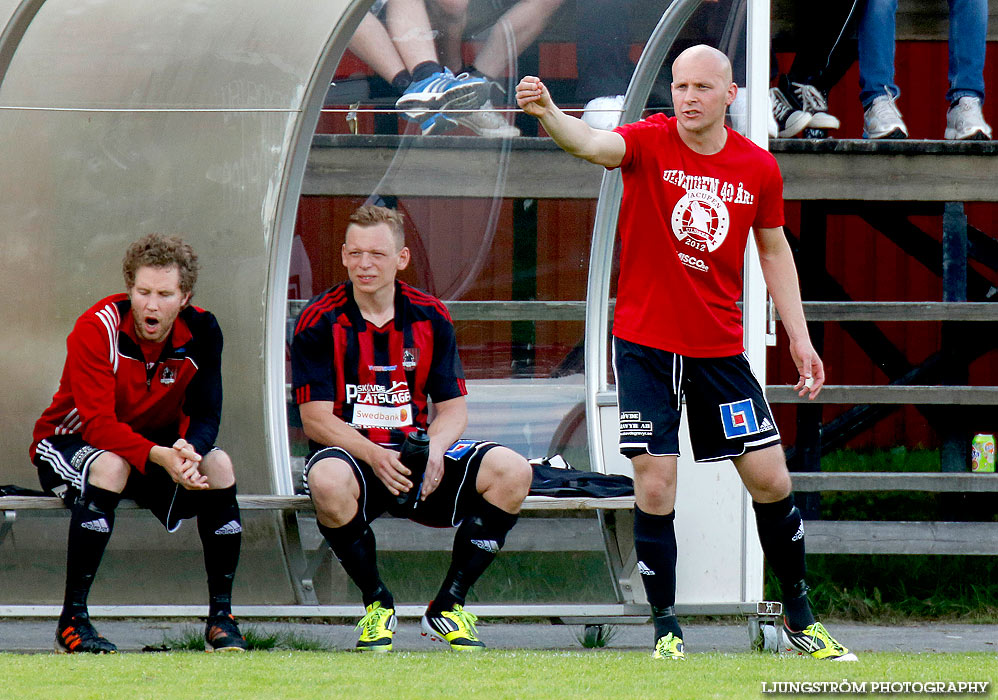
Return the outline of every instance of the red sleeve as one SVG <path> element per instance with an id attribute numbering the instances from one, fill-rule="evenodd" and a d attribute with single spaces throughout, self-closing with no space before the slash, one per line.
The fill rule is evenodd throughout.
<path id="1" fill-rule="evenodd" d="M 625 142 L 625 154 L 619 166 L 623 171 L 636 165 L 642 150 L 642 141 L 648 138 L 653 138 L 664 125 L 668 129 L 668 118 L 662 114 L 654 114 L 645 119 L 616 127 L 614 131 L 622 136 Z M 606 168 L 610 171 L 614 168 Z"/>
<path id="2" fill-rule="evenodd" d="M 783 179 L 774 156 L 768 153 L 763 153 L 766 159 L 764 179 L 760 188 L 760 199 L 753 225 L 754 228 L 775 228 L 784 225 Z"/>
<path id="3" fill-rule="evenodd" d="M 141 472 L 145 471 L 149 453 L 155 443 L 143 437 L 118 420 L 115 411 L 115 378 L 113 365 L 116 349 L 112 336 L 94 315 L 89 314 L 79 320 L 67 341 L 67 369 L 74 402 L 82 422 L 81 435 L 86 442 L 97 448 L 115 453 Z"/>

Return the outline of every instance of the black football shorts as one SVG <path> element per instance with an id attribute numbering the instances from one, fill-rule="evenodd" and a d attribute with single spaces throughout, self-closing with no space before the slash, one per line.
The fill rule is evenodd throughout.
<path id="1" fill-rule="evenodd" d="M 657 456 L 679 454 L 679 428 L 683 399 L 686 405 L 693 455 L 695 461 L 717 461 L 779 444 L 781 439 L 766 398 L 744 354 L 715 358 L 691 358 L 613 337 L 613 361 L 616 378 L 620 424 L 619 447 L 621 454 L 629 458 L 646 453 Z"/>
<path id="2" fill-rule="evenodd" d="M 46 492 L 59 497 L 70 507 L 86 488 L 88 469 L 95 459 L 105 451 L 91 446 L 78 434 L 53 435 L 37 443 L 34 462 L 38 470 L 40 484 Z M 203 491 L 188 491 L 174 482 L 164 468 L 148 462 L 144 474 L 133 467 L 121 497 L 133 499 L 142 507 L 150 510 L 169 532 L 174 532 L 179 526 L 181 521 L 196 516 L 200 508 L 199 495 Z M 209 452 L 219 448 L 213 447 Z"/>
<path id="3" fill-rule="evenodd" d="M 321 460 L 332 458 L 344 461 L 351 467 L 360 487 L 359 508 L 364 521 L 369 523 L 386 511 L 395 517 L 406 518 L 422 524 L 434 527 L 452 527 L 460 523 L 475 507 L 479 499 L 476 486 L 479 467 L 486 453 L 499 445 L 493 442 L 466 440 L 458 440 L 444 453 L 444 474 L 438 487 L 423 501 L 415 501 L 414 506 L 399 506 L 397 499 L 376 475 L 370 465 L 338 447 L 327 447 L 318 450 L 311 455 L 305 466 L 304 485 L 308 493 L 308 476 L 312 467 Z"/>

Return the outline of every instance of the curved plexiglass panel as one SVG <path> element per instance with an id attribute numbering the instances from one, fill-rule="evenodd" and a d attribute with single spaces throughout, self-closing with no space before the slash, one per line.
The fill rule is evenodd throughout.
<path id="1" fill-rule="evenodd" d="M 261 0 L 236 3 L 195 0 L 50 0 L 28 4 L 34 12 L 25 30 L 5 33 L 0 55 L 10 59 L 0 85 L 0 154 L 1 275 L 7 299 L 0 314 L 5 331 L 0 363 L 2 442 L 5 454 L 25 457 L 9 460 L 2 481 L 34 486 L 35 471 L 25 458 L 32 426 L 56 389 L 65 354 L 65 339 L 76 317 L 99 297 L 122 290 L 121 257 L 129 241 L 149 232 L 181 234 L 195 246 L 203 266 L 194 301 L 217 314 L 226 339 L 223 369 L 226 396 L 219 442 L 233 457 L 242 492 L 272 492 L 271 435 L 266 423 L 265 330 L 269 272 L 300 122 L 320 63 L 349 4 L 344 0 L 282 3 Z M 196 532 L 188 525 L 172 538 L 147 517 L 116 534 L 103 574 L 112 584 L 96 593 L 93 602 L 188 602 L 201 599 L 203 574 Z M 31 524 L 27 514 L 11 555 L 17 575 L 4 578 L 5 601 L 42 603 L 60 600 L 65 540 Z M 243 567 L 271 573 L 239 579 L 237 597 L 246 602 L 293 602 L 274 513 L 246 514 Z M 161 553 L 145 557 L 114 556 L 115 549 Z M 178 590 L 178 581 L 188 581 L 193 590 Z"/>
<path id="2" fill-rule="evenodd" d="M 381 203 L 403 211 L 413 263 L 399 277 L 445 300 L 454 320 L 468 387 L 469 424 L 464 436 L 498 441 L 531 458 L 562 454 L 577 468 L 589 469 L 584 400 L 583 346 L 587 271 L 600 169 L 572 159 L 538 136 L 538 122 L 519 113 L 511 99 L 514 85 L 524 73 L 542 75 L 560 105 L 578 114 L 590 99 L 625 91 L 635 62 L 667 3 L 632 3 L 625 13 L 617 2 L 471 2 L 459 52 L 448 51 L 447 26 L 428 0 L 427 24 L 399 35 L 391 16 L 410 0 L 390 0 L 364 20 L 334 73 L 305 178 L 289 280 L 289 297 L 303 300 L 346 278 L 339 252 L 350 213 L 362 203 Z M 501 556 L 475 588 L 488 601 L 616 600 L 608 574 L 599 522 L 591 515 L 572 521 L 524 517 Z M 493 81 L 488 103 L 475 110 L 445 110 L 414 118 L 395 106 L 402 94 L 392 70 L 415 67 L 410 59 L 388 68 L 365 50 L 365 41 L 382 32 L 381 55 L 401 56 L 427 34 L 435 36 L 436 58 L 457 74 L 472 65 Z M 388 567 L 411 567 L 415 555 L 446 569 L 447 556 L 384 553 L 378 557 Z M 303 457 L 308 448 L 293 405 L 289 410 L 292 450 Z M 417 600 L 433 593 L 408 576 L 396 592 L 398 599 Z M 339 600 L 342 574 L 333 566 L 331 583 L 319 584 L 320 597 Z M 596 75 L 607 61 L 606 45 L 617 57 L 611 71 Z M 562 585 L 554 585 L 566 571 L 586 572 Z M 549 576 L 521 576 L 516 572 L 541 568 Z M 579 533 L 578 538 L 556 535 L 556 527 Z M 613 25 L 594 23 L 598 16 L 611 16 Z M 532 536 L 545 527 L 549 537 Z"/>

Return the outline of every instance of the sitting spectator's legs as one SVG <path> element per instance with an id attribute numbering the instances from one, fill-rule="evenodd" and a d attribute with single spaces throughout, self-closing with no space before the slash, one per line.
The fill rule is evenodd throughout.
<path id="1" fill-rule="evenodd" d="M 895 101 L 901 91 L 894 82 L 895 40 L 895 17 L 898 0 L 869 0 L 859 27 L 860 99 L 864 109 L 864 138 L 876 139 L 885 138 L 890 139 L 907 138 L 908 131 Z"/>
<path id="2" fill-rule="evenodd" d="M 420 80 L 435 72 L 439 72 L 441 67 L 437 60 L 436 48 L 433 35 L 423 0 L 390 0 L 387 5 L 385 18 L 388 32 L 403 62 L 410 69 L 414 80 Z M 429 71 L 424 76 L 423 71 Z"/>
<path id="3" fill-rule="evenodd" d="M 411 83 L 411 77 L 399 54 L 394 48 L 391 40 L 383 24 L 370 13 L 366 13 L 354 34 L 348 48 L 359 58 L 370 66 L 378 75 L 391 84 L 401 93 Z"/>
<path id="4" fill-rule="evenodd" d="M 439 52 L 442 63 L 456 73 L 460 73 L 464 63 L 462 52 L 463 37 L 467 25 L 468 13 L 468 0 L 432 0 L 427 8 L 433 25 L 439 32 L 438 41 Z"/>
<path id="5" fill-rule="evenodd" d="M 512 55 L 516 56 L 534 41 L 546 25 L 551 16 L 561 4 L 563 0 L 520 0 L 502 15 L 489 35 L 488 39 L 476 57 L 474 63 L 476 69 L 485 75 L 495 78 L 504 74 L 510 67 L 510 52 L 508 48 L 507 35 L 512 37 Z"/>
<path id="6" fill-rule="evenodd" d="M 949 89 L 946 96 L 948 103 L 954 104 L 962 97 L 978 97 L 983 103 L 985 87 L 983 75 L 985 60 L 988 19 L 988 0 L 950 0 L 949 49 Z"/>
<path id="7" fill-rule="evenodd" d="M 875 98 L 886 94 L 896 98 L 899 94 L 899 89 L 894 82 L 895 36 L 895 16 L 897 8 L 897 0 L 868 0 L 867 6 L 859 27 L 860 100 L 865 110 L 870 107 Z"/>

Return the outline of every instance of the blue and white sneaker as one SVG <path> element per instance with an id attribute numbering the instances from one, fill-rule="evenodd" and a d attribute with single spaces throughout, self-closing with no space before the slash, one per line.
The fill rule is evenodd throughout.
<path id="1" fill-rule="evenodd" d="M 426 120 L 434 113 L 443 110 L 476 110 L 489 99 L 491 88 L 490 81 L 483 77 L 473 76 L 465 72 L 455 77 L 449 69 L 445 68 L 442 72 L 435 73 L 420 81 L 412 83 L 396 103 L 397 109 L 401 110 L 407 119 L 421 123 Z"/>

